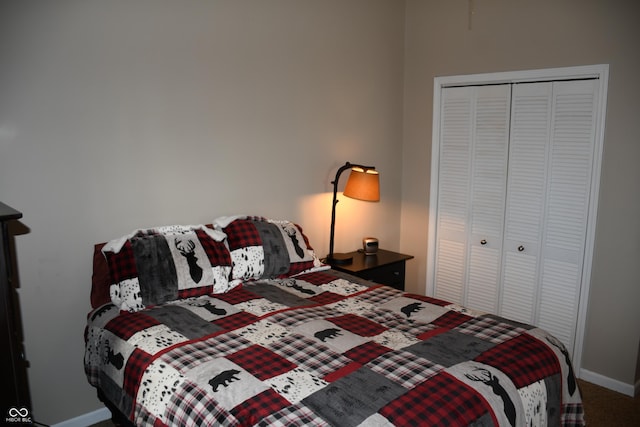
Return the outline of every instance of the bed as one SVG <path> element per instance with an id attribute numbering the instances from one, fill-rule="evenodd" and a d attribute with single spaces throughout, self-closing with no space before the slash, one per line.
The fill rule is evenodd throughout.
<path id="1" fill-rule="evenodd" d="M 420 295 L 405 292 L 329 269 L 318 260 L 302 228 L 292 222 L 242 216 L 219 218 L 207 225 L 163 227 L 136 231 L 95 247 L 91 302 L 93 308 L 86 319 L 84 368 L 89 382 L 114 415 L 133 425 L 312 426 L 388 426 L 392 425 L 473 426 L 584 426 L 582 400 L 565 346 L 544 330 Z"/>

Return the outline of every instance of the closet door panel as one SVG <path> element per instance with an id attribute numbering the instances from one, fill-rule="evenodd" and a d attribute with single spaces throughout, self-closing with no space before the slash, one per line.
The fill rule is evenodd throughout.
<path id="1" fill-rule="evenodd" d="M 509 163 L 505 219 L 503 272 L 504 276 L 499 314 L 517 320 L 531 323 L 536 320 L 537 312 L 540 252 L 544 218 L 547 184 L 547 172 L 552 104 L 552 83 L 514 84 L 512 99 Z"/>
<path id="2" fill-rule="evenodd" d="M 471 190 L 471 229 L 466 304 L 469 308 L 496 313 L 498 302 L 503 231 L 509 138 L 509 129 L 511 89 L 509 85 L 475 87 L 474 125 L 473 130 Z"/>
<path id="3" fill-rule="evenodd" d="M 539 318 L 537 325 L 547 330 L 564 343 L 571 353 L 573 346 L 577 313 L 578 293 L 576 278 L 581 275 L 577 264 L 560 261 L 545 257 L 543 266 L 544 270 L 542 276 L 542 287 Z"/>
<path id="4" fill-rule="evenodd" d="M 462 304 L 464 289 L 464 263 L 460 262 L 466 258 L 466 247 L 465 243 L 442 238 L 438 242 L 437 255 L 436 282 L 436 297 L 451 302 L 455 302 Z"/>
<path id="5" fill-rule="evenodd" d="M 538 257 L 514 252 L 506 252 L 504 259 L 504 270 L 503 289 L 499 314 L 504 317 L 514 320 L 527 323 L 532 323 L 536 314 L 534 305 L 532 303 L 535 299 L 537 283 Z"/>
<path id="6" fill-rule="evenodd" d="M 496 311 L 500 270 L 508 146 L 510 97 L 510 87 L 506 85 L 481 87 L 448 88 L 443 91 L 441 115 L 440 169 L 436 246 L 436 296 L 481 310 Z"/>
<path id="7" fill-rule="evenodd" d="M 499 285 L 499 278 L 501 253 L 499 249 L 486 248 L 476 245 L 471 246 L 469 269 L 469 276 L 467 292 L 466 306 L 472 309 L 494 313 L 497 312 Z"/>
<path id="8" fill-rule="evenodd" d="M 554 106 L 552 125 L 546 221 L 542 252 L 543 256 L 540 307 L 540 325 L 549 329 L 572 351 L 573 347 L 583 265 L 586 230 L 595 139 L 596 80 L 554 82 Z"/>
<path id="9" fill-rule="evenodd" d="M 472 88 L 448 88 L 442 93 L 440 129 L 441 128 L 439 166 L 435 276 L 435 296 L 452 302 L 463 303 L 463 285 L 466 280 L 466 248 L 469 230 L 468 222 L 470 207 L 469 187 L 470 183 L 472 128 Z"/>

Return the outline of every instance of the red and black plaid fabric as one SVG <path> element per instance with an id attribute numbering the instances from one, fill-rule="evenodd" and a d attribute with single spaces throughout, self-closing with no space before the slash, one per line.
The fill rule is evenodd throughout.
<path id="1" fill-rule="evenodd" d="M 130 356 L 127 361 L 124 373 L 124 381 L 123 388 L 126 393 L 131 396 L 137 396 L 138 388 L 140 387 L 141 379 L 145 371 L 154 358 L 151 355 L 140 349 L 136 348 Z"/>
<path id="2" fill-rule="evenodd" d="M 130 279 L 138 276 L 132 245 L 128 240 L 117 255 L 112 252 L 105 252 L 105 254 L 109 268 L 109 273 L 113 283 L 117 283 L 126 279 Z"/>
<path id="3" fill-rule="evenodd" d="M 185 419 L 189 419 L 193 422 L 192 426 L 228 426 L 237 425 L 238 422 L 231 413 L 222 408 L 209 392 L 199 387 L 190 381 L 186 381 L 183 385 L 180 394 L 183 398 L 172 402 L 167 411 L 167 426 L 176 426 L 183 425 Z"/>
<path id="4" fill-rule="evenodd" d="M 379 412 L 397 426 L 409 425 L 441 426 L 445 427 L 474 425 L 474 422 L 484 415 L 490 413 L 490 407 L 482 397 L 475 391 L 446 373 L 441 373 L 416 386 L 401 397 L 395 400 Z M 494 420 L 494 425 L 497 425 L 497 420 Z"/>
<path id="5" fill-rule="evenodd" d="M 364 365 L 371 361 L 388 352 L 392 351 L 392 350 L 384 346 L 374 342 L 369 342 L 353 348 L 344 353 L 345 356 L 360 364 Z"/>
<path id="6" fill-rule="evenodd" d="M 411 297 L 411 298 L 430 303 L 431 304 L 442 306 L 444 307 L 450 305 L 450 303 L 446 301 L 426 296 L 414 294 L 408 294 L 407 296 Z"/>
<path id="7" fill-rule="evenodd" d="M 226 293 L 217 295 L 216 298 L 231 304 L 237 304 L 259 298 L 259 296 L 253 293 L 247 291 L 241 287 L 237 287 L 231 292 Z"/>
<path id="8" fill-rule="evenodd" d="M 369 320 L 363 317 L 352 314 L 347 314 L 337 317 L 330 317 L 326 319 L 344 329 L 364 337 L 370 337 L 378 335 L 388 329 L 378 323 Z"/>
<path id="9" fill-rule="evenodd" d="M 124 340 L 128 340 L 132 336 L 142 330 L 144 330 L 160 324 L 160 322 L 144 313 L 140 312 L 131 313 L 129 312 L 122 312 L 120 315 L 110 320 L 106 326 L 108 330 Z"/>
<path id="10" fill-rule="evenodd" d="M 270 349 L 321 378 L 350 364 L 352 360 L 341 354 L 328 351 L 326 347 L 301 335 L 291 335 L 269 345 Z"/>
<path id="11" fill-rule="evenodd" d="M 519 388 L 557 374 L 561 371 L 560 364 L 553 351 L 541 341 L 527 334 L 523 333 L 488 350 L 479 355 L 475 360 L 500 369 L 512 380 L 515 386 Z"/>
<path id="12" fill-rule="evenodd" d="M 290 404 L 286 399 L 273 390 L 269 389 L 245 401 L 231 410 L 231 412 L 237 419 L 241 419 L 247 425 L 257 425 L 260 421 Z"/>
<path id="13" fill-rule="evenodd" d="M 204 250 L 208 257 L 211 266 L 231 266 L 231 256 L 225 245 L 224 241 L 217 241 L 209 237 L 204 230 L 194 230 Z"/>
<path id="14" fill-rule="evenodd" d="M 285 358 L 259 345 L 254 345 L 227 356 L 227 358 L 245 369 L 257 378 L 263 380 L 285 373 L 293 369 L 297 366 Z"/>
<path id="15" fill-rule="evenodd" d="M 259 320 L 259 317 L 253 314 L 245 312 L 240 312 L 211 322 L 221 327 L 225 330 L 234 330 L 254 323 Z"/>
<path id="16" fill-rule="evenodd" d="M 453 328 L 471 320 L 473 318 L 465 314 L 454 311 L 450 311 L 434 320 L 431 324 L 449 329 Z"/>
<path id="17" fill-rule="evenodd" d="M 214 293 L 214 289 L 213 284 L 209 286 L 204 286 L 195 288 L 191 288 L 178 290 L 178 299 L 186 299 Z"/>
<path id="18" fill-rule="evenodd" d="M 329 292 L 323 292 L 319 294 L 308 299 L 311 301 L 315 302 L 319 304 L 328 304 L 336 302 L 341 300 L 344 299 L 344 296 L 335 293 Z"/>
<path id="19" fill-rule="evenodd" d="M 330 282 L 336 279 L 336 276 L 330 274 L 325 271 L 316 271 L 318 272 L 313 272 L 305 274 L 306 275 L 299 277 L 306 282 L 316 285 L 322 285 Z"/>
<path id="20" fill-rule="evenodd" d="M 236 219 L 230 223 L 227 227 L 224 228 L 224 231 L 227 236 L 227 240 L 230 251 L 249 246 L 262 246 L 262 241 L 252 219 Z"/>

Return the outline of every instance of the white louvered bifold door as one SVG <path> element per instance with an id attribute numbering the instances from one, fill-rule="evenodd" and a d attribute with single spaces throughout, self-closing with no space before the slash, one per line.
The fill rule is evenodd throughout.
<path id="1" fill-rule="evenodd" d="M 538 286 L 539 253 L 542 236 L 547 180 L 547 163 L 552 105 L 552 83 L 515 84 L 513 88 L 511 119 L 511 133 L 504 240 L 503 283 L 499 314 L 505 317 L 527 323 L 531 323 L 535 321 Z"/>
<path id="2" fill-rule="evenodd" d="M 553 82 L 553 109 L 551 125 L 551 135 L 545 230 L 543 235 L 539 313 L 537 325 L 547 330 L 564 343 L 571 353 L 573 349 L 584 258 L 587 218 L 588 213 L 595 140 L 595 118 L 597 102 L 597 80 Z"/>
<path id="3" fill-rule="evenodd" d="M 497 306 L 497 296 L 500 268 L 508 144 L 510 93 L 510 85 L 495 85 L 474 87 L 448 88 L 443 91 L 441 113 L 441 125 L 436 249 L 435 296 L 480 310 L 496 312 Z"/>
<path id="4" fill-rule="evenodd" d="M 505 198 L 509 141 L 509 126 L 511 89 L 510 85 L 477 86 L 475 97 L 475 117 L 472 153 L 471 182 L 471 213 L 470 220 L 471 232 L 469 241 L 467 293 L 464 305 L 472 309 L 495 313 L 498 308 L 498 301 L 502 252 L 502 240 L 504 221 Z"/>
<path id="5" fill-rule="evenodd" d="M 435 277 L 435 297 L 462 304 L 464 285 L 466 280 L 465 267 L 466 262 L 469 206 L 469 190 L 471 162 L 472 121 L 473 99 L 471 95 L 475 89 L 466 87 L 464 88 L 448 88 L 443 91 L 441 108 L 439 169 L 440 173 L 438 195 Z"/>
<path id="6" fill-rule="evenodd" d="M 505 222 L 502 294 L 499 315 L 539 326 L 549 331 L 563 342 L 571 353 L 574 344 L 584 253 L 595 135 L 596 80 L 583 80 L 513 85 L 511 132 Z"/>

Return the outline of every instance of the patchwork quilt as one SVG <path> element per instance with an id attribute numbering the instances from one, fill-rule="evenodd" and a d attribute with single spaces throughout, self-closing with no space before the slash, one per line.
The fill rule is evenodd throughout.
<path id="1" fill-rule="evenodd" d="M 122 311 L 108 303 L 88 314 L 84 365 L 89 382 L 136 425 L 307 426 L 379 426 L 404 425 L 455 426 L 584 426 L 581 399 L 566 350 L 560 342 L 541 329 L 485 314 L 476 313 L 440 300 L 404 292 L 327 269 L 287 278 L 249 281 L 225 293 L 197 296 L 147 307 L 137 312 Z"/>

